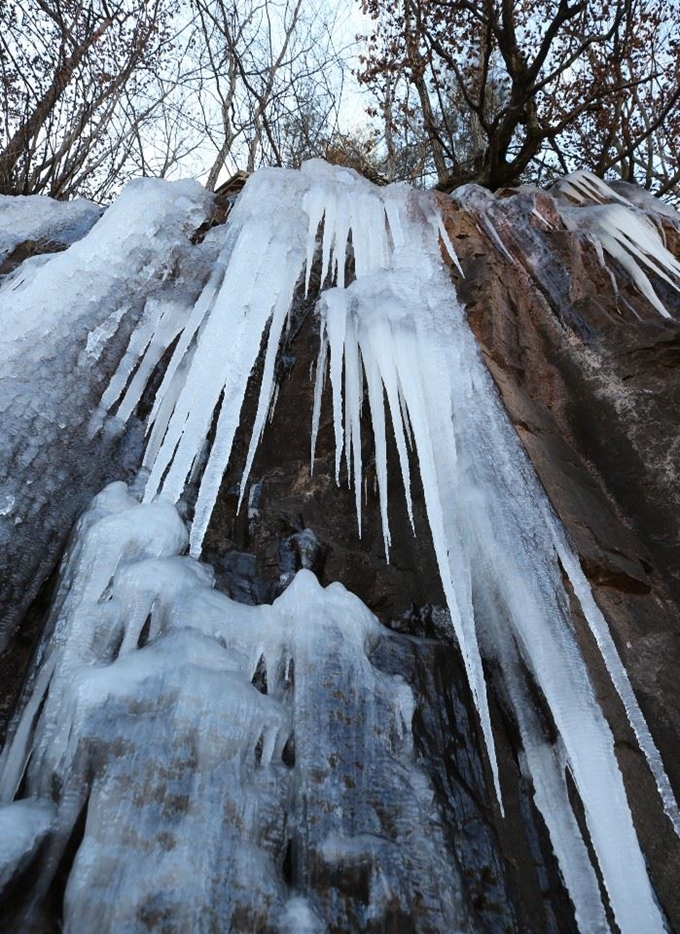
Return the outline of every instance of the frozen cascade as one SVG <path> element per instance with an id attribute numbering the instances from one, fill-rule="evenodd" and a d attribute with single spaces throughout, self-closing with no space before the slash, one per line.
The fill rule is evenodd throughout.
<path id="1" fill-rule="evenodd" d="M 337 925 L 364 930 L 389 907 L 410 915 L 416 906 L 429 930 L 470 931 L 470 922 L 455 873 L 443 857 L 444 843 L 428 780 L 413 762 L 410 727 L 414 699 L 403 679 L 379 672 L 366 656 L 382 629 L 366 607 L 337 582 L 323 590 L 312 573 L 303 569 L 273 606 L 244 606 L 213 590 L 211 569 L 180 553 L 186 546 L 185 526 L 169 503 L 141 504 L 118 482 L 98 495 L 81 521 L 64 567 L 41 670 L 48 676 L 39 681 L 0 763 L 0 878 L 12 878 L 48 835 L 23 920 L 25 931 L 38 922 L 44 899 L 79 823 L 84 828 L 64 897 L 64 932 L 158 930 L 204 932 L 229 929 L 235 917 L 243 929 L 318 932 Z M 376 865 L 364 916 L 349 922 L 339 901 L 325 923 L 312 886 L 343 861 L 368 858 Z M 277 868 L 292 842 L 301 891 L 292 897 Z M 252 685 L 257 671 L 267 672 L 265 694 Z M 291 825 L 289 813 L 316 815 L 306 823 Z M 388 800 L 395 825 L 385 825 L 382 810 Z M 22 800 L 12 801 L 20 783 Z"/>
<path id="2" fill-rule="evenodd" d="M 385 554 L 389 559 L 387 436 L 393 436 L 412 525 L 411 470 L 418 464 L 441 581 L 484 733 L 499 801 L 501 797 L 481 657 L 496 664 L 523 743 L 523 760 L 583 933 L 609 930 L 593 854 L 621 934 L 664 931 L 638 844 L 610 734 L 574 636 L 562 570 L 583 609 L 676 830 L 680 824 L 669 781 L 605 622 L 578 562 L 498 399 L 441 258 L 440 243 L 457 262 L 433 196 L 397 185 L 379 189 L 351 171 L 314 161 L 298 172 L 263 170 L 252 177 L 236 205 L 211 273 L 172 283 L 174 259 L 160 257 L 176 235 L 163 226 L 181 221 L 185 233 L 204 217 L 205 201 L 197 186 L 143 183 L 149 210 L 135 227 L 131 196 L 108 211 L 83 245 L 11 279 L 4 345 L 33 340 L 26 324 L 38 321 L 39 339 L 78 323 L 83 361 L 97 360 L 133 314 L 128 349 L 105 389 L 90 431 L 96 432 L 112 410 L 122 423 L 131 417 L 160 358 L 177 342 L 148 420 L 144 503 L 119 483 L 105 488 L 79 522 L 63 568 L 37 666 L 0 764 L 0 881 L 14 883 L 28 863 L 40 866 L 24 915 L 36 925 L 67 852 L 82 835 L 64 893 L 64 930 L 142 931 L 168 922 L 174 932 L 212 930 L 238 917 L 242 929 L 291 932 L 362 929 L 393 912 L 420 912 L 433 931 L 470 931 L 472 923 L 455 869 L 444 858 L 444 842 L 429 780 L 416 765 L 410 732 L 415 700 L 404 680 L 376 670 L 367 658 L 381 628 L 366 607 L 338 583 L 324 589 L 303 569 L 272 606 L 242 606 L 212 588 L 212 571 L 197 559 L 232 449 L 250 374 L 260 359 L 263 376 L 239 496 L 248 499 L 248 478 L 263 429 L 277 402 L 277 357 L 295 295 L 321 277 L 320 332 L 312 417 L 312 462 L 329 381 L 336 448 L 335 475 L 355 486 L 357 523 L 362 528 L 362 433 L 372 429 Z M 581 173 L 562 189 L 580 208 L 559 209 L 621 263 L 657 310 L 667 315 L 640 264 L 676 287 L 678 265 L 632 200 Z M 358 921 L 339 899 L 322 906 L 314 886 L 350 863 L 371 866 L 369 893 Z M 45 306 L 40 314 L 22 314 L 46 292 L 46 265 L 59 279 L 76 314 L 69 323 Z M 86 272 L 95 247 L 111 253 L 115 261 L 93 301 Z M 174 505 L 197 478 L 200 489 L 189 537 Z M 548 739 L 532 698 L 536 685 L 547 704 L 558 738 Z M 571 803 L 570 779 L 584 808 L 587 840 Z M 295 891 L 280 876 L 283 861 L 294 864 Z M 381 808 L 387 800 L 394 803 L 388 828 Z"/>
<path id="3" fill-rule="evenodd" d="M 603 646 L 601 617 L 569 546 L 557 536 L 551 509 L 500 403 L 441 260 L 439 238 L 456 261 L 432 197 L 398 185 L 379 190 L 353 172 L 312 161 L 299 172 L 263 169 L 250 180 L 233 213 L 222 257 L 181 334 L 150 417 L 145 502 L 159 495 L 176 502 L 195 470 L 216 410 L 216 431 L 201 480 L 191 536 L 191 553 L 197 556 L 228 463 L 250 374 L 266 337 L 260 396 L 240 493 L 244 495 L 255 449 L 276 396 L 275 360 L 297 283 L 304 275 L 308 288 L 321 226 L 321 334 L 311 438 L 316 438 L 327 370 L 330 374 L 336 443 L 336 477 L 339 481 L 342 457 L 356 492 L 357 519 L 361 528 L 361 418 L 365 387 L 373 430 L 385 548 L 389 552 L 385 398 L 396 443 L 410 513 L 409 443 L 415 448 L 442 583 L 486 739 L 499 799 L 500 795 L 479 646 L 506 670 L 506 688 L 523 737 L 537 801 L 546 821 L 583 930 L 600 930 L 605 923 L 601 909 L 593 910 L 598 883 L 568 799 L 564 774 L 568 769 L 583 803 L 590 837 L 618 925 L 623 932 L 663 930 L 636 839 L 608 724 L 601 712 L 574 637 L 560 567 L 568 574 L 629 714 L 675 827 L 679 827 L 676 805 L 662 765 L 611 639 Z M 560 735 L 559 751 L 542 747 L 526 707 L 520 667 L 524 664 L 545 697 Z M 139 394 L 139 380 L 126 385 L 127 374 L 103 400 L 108 407 L 122 397 L 119 412 L 130 412 Z M 660 254 L 650 232 L 645 227 L 647 253 Z M 176 325 L 167 328 L 166 346 L 178 331 Z M 346 285 L 348 256 L 354 262 Z"/>
<path id="4" fill-rule="evenodd" d="M 102 209 L 87 202 L 58 203 L 44 197 L 0 198 L 0 233 L 14 244 L 19 237 L 68 239 L 79 237 L 66 251 L 29 259 L 2 280 L 0 298 L 0 482 L 0 649 L 4 648 L 22 614 L 57 560 L 68 528 L 102 484 L 117 476 L 121 458 L 113 458 L 114 433 L 108 425 L 105 439 L 93 446 L 83 425 L 83 414 L 92 412 L 133 330 L 135 341 L 148 322 L 160 332 L 159 312 L 169 318 L 193 306 L 209 274 L 216 250 L 209 244 L 193 246 L 188 238 L 205 219 L 212 199 L 197 182 L 142 179 L 130 183 L 99 219 Z"/>
<path id="5" fill-rule="evenodd" d="M 517 676 L 511 654 L 502 647 L 509 631 L 518 652 L 545 696 L 561 736 L 565 760 L 560 771 L 547 757 L 534 752 L 535 743 L 522 712 L 527 698 L 508 688 L 525 743 L 537 798 L 567 880 L 583 930 L 597 930 L 598 917 L 590 908 L 598 886 L 568 800 L 563 772 L 565 763 L 578 789 L 586 811 L 590 835 L 621 931 L 662 930 L 635 836 L 610 732 L 595 698 L 571 628 L 568 606 L 549 525 L 540 514 L 543 494 L 496 397 L 462 316 L 447 324 L 436 311 L 456 309 L 454 296 L 436 291 L 450 288 L 444 279 L 426 284 L 414 277 L 378 275 L 372 279 L 357 280 L 345 291 L 344 310 L 354 315 L 353 328 L 344 328 L 344 335 L 359 333 L 353 355 L 361 354 L 370 384 L 370 366 L 380 367 L 381 353 L 396 368 L 417 452 L 433 538 L 449 606 L 467 628 L 465 635 L 473 642 L 477 634 L 488 656 L 496 658 L 506 670 L 509 687 Z M 620 854 L 625 851 L 632 859 L 621 875 Z M 335 295 L 322 314 L 337 314 Z M 635 875 L 641 888 L 633 894 L 630 882 Z M 662 770 L 659 785 L 671 792 Z M 615 655 L 606 659 L 617 669 L 621 664 Z M 427 368 L 417 367 L 417 360 L 427 360 Z M 675 815 L 672 797 L 665 802 Z M 360 418 L 358 408 L 349 417 Z M 479 398 L 486 400 L 480 412 Z"/>

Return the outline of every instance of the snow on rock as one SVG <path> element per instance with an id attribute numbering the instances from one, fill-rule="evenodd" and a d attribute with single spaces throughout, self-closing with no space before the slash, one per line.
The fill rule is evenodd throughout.
<path id="1" fill-rule="evenodd" d="M 414 762 L 410 729 L 414 700 L 404 680 L 375 670 L 366 655 L 382 629 L 363 603 L 337 583 L 323 590 L 312 573 L 303 569 L 273 606 L 246 607 L 211 589 L 212 571 L 189 557 L 177 556 L 186 545 L 186 529 L 169 503 L 139 504 L 119 482 L 99 493 L 82 519 L 66 561 L 36 683 L 0 762 L 0 800 L 11 802 L 21 781 L 24 800 L 0 808 L 0 829 L 9 828 L 7 842 L 0 838 L 0 866 L 10 874 L 30 859 L 38 836 L 47 837 L 22 919 L 28 930 L 44 900 L 79 820 L 85 830 L 66 884 L 63 931 L 141 931 L 161 925 L 169 934 L 230 929 L 234 917 L 242 930 L 320 931 L 330 927 L 366 929 L 372 916 L 396 907 L 407 917 L 417 910 L 430 930 L 469 930 L 459 879 L 446 859 L 443 832 L 435 816 L 432 787 Z M 348 920 L 337 900 L 328 908 L 308 881 L 333 869 L 329 840 L 343 840 L 345 859 L 373 863 L 371 891 L 358 919 Z M 280 868 L 292 840 L 298 857 L 295 872 L 303 888 L 294 898 Z M 39 811 L 35 799 L 54 803 Z M 257 672 L 264 691 L 253 685 Z"/>
<path id="2" fill-rule="evenodd" d="M 138 304 L 144 285 L 156 279 L 163 280 L 172 274 L 182 239 L 192 233 L 205 219 L 210 197 L 198 183 L 189 181 L 169 182 L 153 179 L 138 179 L 128 184 L 119 197 L 92 228 L 87 237 L 75 243 L 66 251 L 53 257 L 48 268 L 42 268 L 25 287 L 17 286 L 3 297 L 1 345 L 12 346 L 29 338 L 42 343 L 69 328 L 75 329 L 75 343 L 79 332 L 86 334 L 125 304 Z"/>
<path id="3" fill-rule="evenodd" d="M 56 815 L 56 807 L 49 801 L 28 798 L 0 806 L 0 892 L 29 865 L 38 848 L 52 830 Z"/>
<path id="4" fill-rule="evenodd" d="M 322 920 L 314 914 L 306 899 L 296 895 L 286 903 L 281 916 L 277 930 L 282 934 L 324 934 L 325 928 Z"/>
<path id="5" fill-rule="evenodd" d="M 190 308 L 207 278 L 216 247 L 193 247 L 188 238 L 205 219 L 212 199 L 196 181 L 168 182 L 148 179 L 132 182 L 83 239 L 23 274 L 8 277 L 0 296 L 0 484 L 0 646 L 4 645 L 54 560 L 78 512 L 111 475 L 112 430 L 101 444 L 92 446 L 84 423 L 138 320 L 143 323 Z M 59 204 L 59 210 L 69 215 L 69 203 Z"/>
<path id="6" fill-rule="evenodd" d="M 312 422 L 312 449 L 329 373 L 336 444 L 336 475 L 339 480 L 343 461 L 356 493 L 357 521 L 361 530 L 361 431 L 372 425 L 386 553 L 390 544 L 386 457 L 388 424 L 394 433 L 407 501 L 410 505 L 409 445 L 415 449 L 436 556 L 449 610 L 483 728 L 499 798 L 500 794 L 482 665 L 482 652 L 499 662 L 525 745 L 527 766 L 583 931 L 598 931 L 604 924 L 597 879 L 567 793 L 565 771 L 569 771 L 583 803 L 590 840 L 616 921 L 623 934 L 664 930 L 637 841 L 611 738 L 575 639 L 560 569 L 566 569 L 595 631 L 601 628 L 575 558 L 567 560 L 569 546 L 555 537 L 551 509 L 494 389 L 440 256 L 440 241 L 456 260 L 433 199 L 400 184 L 378 189 L 352 171 L 313 160 L 299 172 L 271 169 L 258 172 L 248 183 L 232 216 L 219 262 L 181 332 L 150 417 L 145 502 L 161 498 L 177 501 L 205 458 L 208 433 L 217 412 L 215 433 L 202 474 L 191 535 L 191 554 L 198 555 L 233 444 L 250 373 L 265 342 L 259 401 L 241 488 L 242 498 L 262 429 L 276 399 L 275 361 L 296 286 L 310 285 L 312 267 L 318 256 L 323 291 L 319 305 L 321 334 Z M 639 217 L 623 196 L 613 196 L 614 204 L 600 204 L 608 187 L 582 173 L 565 184 L 567 192 L 599 204 L 577 209 L 598 243 L 625 264 L 641 289 L 646 290 L 642 262 L 675 285 L 676 265 L 651 225 Z M 677 812 L 660 760 L 612 646 L 598 639 L 676 826 Z M 146 353 L 156 358 L 179 331 L 173 311 L 156 312 L 162 347 L 153 347 L 148 330 L 130 342 L 129 357 L 102 401 L 103 412 L 117 401 L 138 359 L 147 370 Z M 534 680 L 545 698 L 559 734 L 555 747 L 542 741 L 528 707 L 528 680 Z M 129 411 L 140 390 L 131 386 L 118 411 Z M 303 605 L 314 597 L 300 586 L 295 592 Z M 650 287 L 645 293 L 660 308 Z"/>
<path id="7" fill-rule="evenodd" d="M 68 246 L 85 236 L 101 216 L 105 208 L 83 198 L 79 198 L 72 201 L 59 201 L 43 195 L 23 196 L 0 195 L 0 265 L 19 244 L 29 241 L 53 242 L 63 246 Z"/>

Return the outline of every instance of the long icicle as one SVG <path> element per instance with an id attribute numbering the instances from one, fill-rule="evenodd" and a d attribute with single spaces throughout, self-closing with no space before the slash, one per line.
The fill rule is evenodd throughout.
<path id="1" fill-rule="evenodd" d="M 517 649 L 549 702 L 563 742 L 565 759 L 584 803 L 593 845 L 620 929 L 626 934 L 663 931 L 635 836 L 609 729 L 598 706 L 567 619 L 567 601 L 559 573 L 558 558 L 570 576 L 659 787 L 667 811 L 678 829 L 677 808 L 661 763 L 607 629 L 583 575 L 546 517 L 540 487 L 498 400 L 441 259 L 439 238 L 456 260 L 434 198 L 399 185 L 380 190 L 351 171 L 313 162 L 297 173 L 269 169 L 251 178 L 232 216 L 228 256 L 191 315 L 154 406 L 147 500 L 160 491 L 176 500 L 181 495 L 205 441 L 216 407 L 220 406 L 216 433 L 200 484 L 190 547 L 197 556 L 230 456 L 249 377 L 256 364 L 264 333 L 269 330 L 259 402 L 242 485 L 242 495 L 273 396 L 275 363 L 283 326 L 298 280 L 310 287 L 319 229 L 324 224 L 320 255 L 322 282 L 337 281 L 320 302 L 321 338 L 314 393 L 312 453 L 318 433 L 328 357 L 332 398 L 337 480 L 344 452 L 349 480 L 355 486 L 357 521 L 361 523 L 361 411 L 365 379 L 375 442 L 381 515 L 386 551 L 389 545 L 385 397 L 389 406 L 410 519 L 413 524 L 407 439 L 417 455 L 434 547 L 448 606 L 484 734 L 499 803 L 501 796 L 480 646 L 481 630 L 472 593 L 481 567 L 496 583 L 499 603 L 505 607 Z M 565 798 L 558 772 L 544 751 L 532 749 L 533 726 L 526 721 L 523 729 L 539 807 L 547 808 L 552 794 Z M 563 825 L 573 838 L 564 846 L 562 860 L 578 867 L 584 854 L 569 816 Z M 350 241 L 356 279 L 345 289 L 344 275 Z M 592 877 L 575 900 L 584 907 L 592 897 Z M 578 723 L 563 691 L 578 693 Z M 519 704 L 523 694 L 507 669 L 508 684 Z M 277 196 L 285 206 L 274 216 L 265 207 Z M 616 847 L 619 840 L 627 855 L 625 873 Z M 552 776 L 542 786 L 539 771 L 545 767 Z M 603 795 L 603 779 L 616 792 Z M 555 664 L 565 669 L 555 680 Z M 510 651 L 504 666 L 515 664 Z"/>

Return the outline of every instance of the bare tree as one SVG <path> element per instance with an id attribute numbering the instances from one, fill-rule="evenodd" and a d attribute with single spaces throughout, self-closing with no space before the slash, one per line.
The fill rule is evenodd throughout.
<path id="1" fill-rule="evenodd" d="M 587 167 L 601 174 L 614 173 L 658 191 L 668 191 L 678 184 L 677 142 L 680 123 L 680 6 L 656 0 L 398 0 L 363 0 L 363 8 L 375 20 L 360 78 L 371 86 L 383 80 L 384 73 L 405 74 L 418 95 L 420 123 L 428 140 L 431 164 L 442 188 L 472 180 L 493 188 L 536 176 L 540 172 Z"/>
<path id="2" fill-rule="evenodd" d="M 8 193 L 46 193 L 63 199 L 80 193 L 100 200 L 109 197 L 133 174 L 167 177 L 183 172 L 202 178 L 213 191 L 221 175 L 240 169 L 252 171 L 261 164 L 298 165 L 305 158 L 326 154 L 331 143 L 336 146 L 345 69 L 344 50 L 335 43 L 337 19 L 353 0 L 315 4 L 307 0 L 85 0 L 0 0 L 0 66 L 3 78 L 0 106 L 0 191 Z"/>
<path id="3" fill-rule="evenodd" d="M 239 167 L 252 171 L 260 164 L 297 164 L 301 158 L 319 154 L 336 129 L 343 71 L 342 50 L 334 47 L 331 13 L 301 0 L 192 0 L 196 14 L 207 77 L 203 82 L 200 96 L 206 136 L 212 141 L 215 153 L 206 184 L 213 189 L 221 172 Z"/>
<path id="4" fill-rule="evenodd" d="M 169 51 L 170 0 L 91 0 L 86 4 L 73 0 L 5 0 L 0 6 L 0 65 L 3 81 L 1 127 L 4 139 L 0 151 L 0 190 L 6 193 L 46 193 L 63 198 L 78 192 L 103 193 L 120 178 L 142 121 L 158 110 L 162 102 L 156 93 L 148 93 L 156 72 Z"/>

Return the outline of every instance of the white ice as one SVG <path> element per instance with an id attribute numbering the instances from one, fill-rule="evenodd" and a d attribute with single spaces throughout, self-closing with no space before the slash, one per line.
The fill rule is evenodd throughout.
<path id="1" fill-rule="evenodd" d="M 275 361 L 296 287 L 310 287 L 314 260 L 320 254 L 322 293 L 319 307 L 321 330 L 312 433 L 316 437 L 328 369 L 336 442 L 336 469 L 355 486 L 357 519 L 361 529 L 361 432 L 370 424 L 373 429 L 385 549 L 390 545 L 385 437 L 390 423 L 396 439 L 404 486 L 410 509 L 409 443 L 419 468 L 434 547 L 451 618 L 485 736 L 496 787 L 501 798 L 480 649 L 504 667 L 506 685 L 525 743 L 526 763 L 584 932 L 598 930 L 597 881 L 566 792 L 565 769 L 569 771 L 583 803 L 590 839 L 617 924 L 623 934 L 664 930 L 636 837 L 609 729 L 598 703 L 572 629 L 560 565 L 566 561 L 562 544 L 556 541 L 543 492 L 500 403 L 441 258 L 440 243 L 454 253 L 432 196 L 399 185 L 378 189 L 351 171 L 314 161 L 298 172 L 264 170 L 250 179 L 231 218 L 219 264 L 182 329 L 173 311 L 150 307 L 121 372 L 105 395 L 105 406 L 116 403 L 140 359 L 144 365 L 154 326 L 179 338 L 152 411 L 146 461 L 150 473 L 144 502 L 178 501 L 199 465 L 216 412 L 216 429 L 201 478 L 190 549 L 198 555 L 234 441 L 249 377 L 265 344 L 259 401 L 241 488 L 244 497 L 255 450 L 276 395 Z M 617 203 L 578 209 L 607 251 L 626 263 L 642 289 L 641 262 L 673 283 L 677 272 L 653 228 L 617 196 Z M 524 676 L 534 679 L 546 701 L 560 737 L 554 749 L 538 742 L 522 682 Z M 660 761 L 633 696 L 604 651 L 662 792 L 668 788 Z M 141 601 L 125 648 L 132 646 L 150 599 L 144 585 L 132 584 Z M 600 186 L 586 178 L 574 181 L 573 190 L 600 201 Z M 266 626 L 250 664 L 281 649 L 269 645 Z M 576 589 L 587 616 L 594 613 L 580 577 Z M 312 598 L 303 580 L 295 594 L 303 603 Z M 140 387 L 128 385 L 133 405 Z M 205 603 L 200 586 L 194 596 Z"/>
<path id="2" fill-rule="evenodd" d="M 0 805 L 0 891 L 6 886 L 12 878 L 18 876 L 26 867 L 39 846 L 44 840 L 55 824 L 56 809 L 50 801 L 31 798 Z"/>
<path id="3" fill-rule="evenodd" d="M 324 339 L 328 345 L 337 425 L 344 393 L 346 422 L 335 429 L 347 452 L 359 413 L 356 400 L 361 390 L 353 362 L 347 367 L 348 347 L 353 340 L 352 358 L 363 360 L 369 396 L 376 452 L 383 451 L 383 385 L 396 382 L 403 402 L 396 417 L 411 425 L 434 545 L 449 608 L 493 758 L 478 640 L 488 655 L 500 657 L 509 686 L 519 678 L 516 668 L 521 659 L 544 694 L 559 730 L 564 762 L 555 762 L 556 751 L 537 746 L 525 708 L 529 698 L 510 690 L 524 737 L 538 805 L 544 813 L 566 880 L 570 883 L 582 930 L 597 930 L 605 915 L 592 912 L 598 885 L 567 796 L 564 767 L 570 770 L 586 809 L 590 835 L 620 928 L 626 931 L 663 929 L 646 876 L 613 747 L 613 739 L 600 710 L 573 635 L 552 533 L 541 507 L 544 496 L 501 406 L 447 277 L 443 273 L 435 241 L 419 239 L 417 205 L 411 202 L 401 229 L 416 228 L 407 237 L 409 248 L 400 253 L 395 247 L 392 269 L 358 279 L 347 288 L 325 293 L 320 304 Z M 516 655 L 501 650 L 507 632 L 512 638 Z M 658 776 L 659 759 L 652 744 L 649 763 Z M 486 613 L 480 611 L 490 589 L 494 600 Z M 634 701 L 633 721 L 643 719 Z M 620 854 L 625 853 L 626 870 L 621 873 Z M 584 611 L 591 614 L 592 607 L 584 601 Z M 390 375 L 382 380 L 381 367 Z"/>
<path id="4" fill-rule="evenodd" d="M 680 292 L 680 263 L 666 247 L 660 222 L 664 220 L 676 226 L 680 225 L 680 216 L 671 208 L 634 186 L 611 186 L 591 173 L 580 171 L 567 176 L 559 181 L 552 190 L 558 197 L 558 209 L 563 222 L 569 230 L 583 232 L 598 248 L 620 263 L 643 295 L 664 318 L 672 317 L 657 294 L 649 278 L 650 271 Z"/>
<path id="5" fill-rule="evenodd" d="M 444 857 L 443 833 L 432 818 L 433 789 L 414 763 L 410 729 L 414 700 L 404 680 L 376 670 L 366 656 L 382 629 L 366 607 L 338 583 L 323 589 L 310 571 L 302 570 L 273 606 L 244 607 L 212 589 L 212 570 L 179 553 L 187 546 L 186 531 L 172 504 L 139 504 L 120 483 L 99 493 L 80 522 L 62 574 L 36 686 L 0 762 L 0 800 L 11 803 L 21 779 L 27 800 L 0 806 L 0 871 L 11 877 L 24 867 L 44 838 L 48 849 L 32 892 L 36 905 L 48 890 L 80 814 L 87 808 L 87 821 L 64 895 L 65 932 L 140 930 L 140 917 L 161 902 L 174 932 L 228 929 L 232 912 L 263 912 L 282 933 L 325 930 L 313 897 L 292 896 L 277 867 L 291 833 L 305 834 L 305 859 L 322 858 L 326 840 L 333 834 L 356 844 L 373 833 L 375 872 L 384 874 L 387 890 L 406 914 L 417 900 L 436 919 L 436 929 L 462 930 L 465 909 L 460 900 L 460 881 Z M 298 813 L 316 815 L 305 827 L 288 826 L 293 799 Z M 385 911 L 385 892 L 376 890 L 365 911 Z M 266 672 L 266 694 L 250 683 L 260 667 Z M 295 762 L 284 762 L 284 749 L 295 731 Z M 385 801 L 398 828 L 381 822 Z M 341 769 L 347 782 L 330 780 Z"/>
<path id="6" fill-rule="evenodd" d="M 104 208 L 83 198 L 65 202 L 56 200 L 46 196 L 18 196 L 0 195 L 0 263 L 20 244 L 28 241 L 35 242 L 40 241 L 67 246 L 82 238 L 102 215 Z"/>
<path id="7" fill-rule="evenodd" d="M 43 263 L 32 262 L 29 276 L 22 265 L 0 296 L 0 475 L 3 479 L 2 502 L 13 501 L 11 512 L 0 515 L 0 646 L 8 638 L 21 607 L 16 606 L 16 593 L 25 593 L 29 602 L 35 595 L 34 580 L 41 578 L 39 569 L 33 573 L 30 562 L 44 568 L 42 580 L 63 544 L 67 529 L 83 505 L 83 491 L 72 478 L 79 477 L 89 498 L 103 483 L 102 453 L 111 443 L 89 445 L 85 423 L 108 375 L 123 351 L 126 339 L 141 316 L 145 328 L 150 319 L 160 333 L 167 322 L 191 307 L 206 280 L 214 249 L 191 245 L 190 237 L 211 209 L 212 197 L 197 183 L 146 179 L 131 183 L 84 237 Z M 54 202 L 54 210 L 68 218 L 78 206 Z M 126 399 L 127 410 L 139 383 L 132 381 Z M 13 606 L 2 603 L 13 592 Z M 45 200 L 39 198 L 38 221 Z M 87 489 L 87 474 L 96 478 Z"/>

